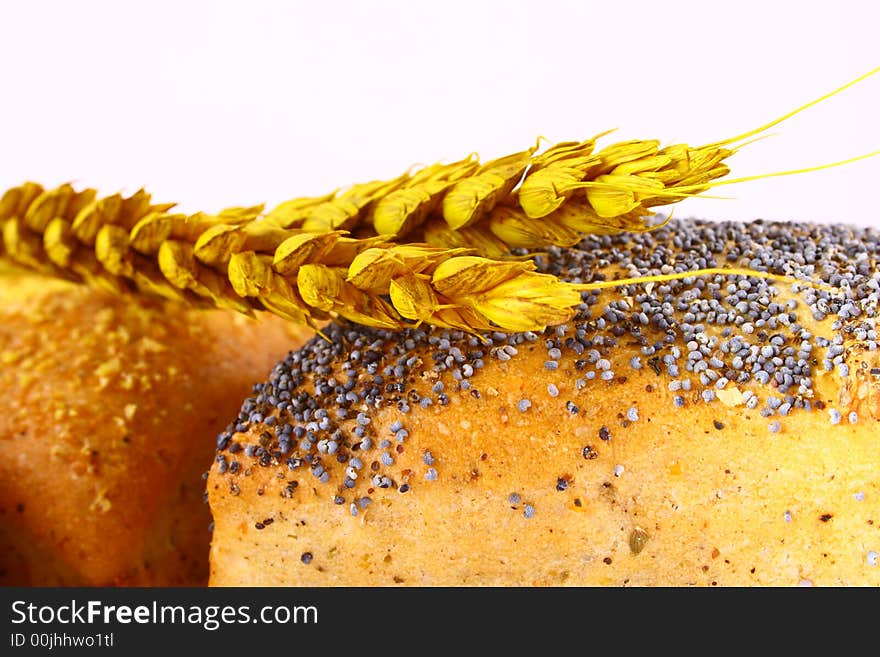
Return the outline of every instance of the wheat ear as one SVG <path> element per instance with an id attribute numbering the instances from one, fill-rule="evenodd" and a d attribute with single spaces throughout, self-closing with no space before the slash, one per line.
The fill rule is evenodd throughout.
<path id="1" fill-rule="evenodd" d="M 8 191 L 0 200 L 4 255 L 20 264 L 69 279 L 89 283 L 117 293 L 131 291 L 170 298 L 202 306 L 229 308 L 244 313 L 262 310 L 314 327 L 330 317 L 343 317 L 359 323 L 392 330 L 427 324 L 475 332 L 499 329 L 514 331 L 539 330 L 571 319 L 581 302 L 581 291 L 637 281 L 572 284 L 536 271 L 534 261 L 522 259 L 495 260 L 472 254 L 474 249 L 391 242 L 387 236 L 352 237 L 345 231 L 316 232 L 280 226 L 261 217 L 262 207 L 228 209 L 216 215 L 170 213 L 171 204 L 154 204 L 143 189 L 128 198 L 117 194 L 99 199 L 94 190 L 77 191 L 67 184 L 47 191 L 30 182 Z M 755 275 L 783 280 L 775 275 L 733 269 L 702 272 Z M 637 279 L 646 282 L 685 277 L 674 274 Z"/>
<path id="2" fill-rule="evenodd" d="M 585 234 L 645 231 L 658 227 L 649 223 L 650 209 L 698 195 L 715 186 L 830 167 L 879 153 L 812 168 L 720 181 L 730 170 L 724 161 L 756 135 L 877 72 L 880 67 L 787 114 L 741 135 L 698 147 L 681 144 L 663 147 L 655 140 L 628 140 L 594 150 L 601 134 L 581 142 L 559 142 L 538 154 L 540 140 L 527 150 L 480 164 L 474 154 L 451 164 L 437 164 L 384 181 L 359 184 L 321 196 L 288 200 L 263 216 L 263 206 L 229 209 L 216 214 L 170 214 L 173 204 L 153 204 L 147 192 L 98 198 L 95 190 L 76 191 L 69 183 L 48 191 L 33 182 L 8 190 L 0 200 L 0 218 L 4 254 L 22 265 L 117 292 L 136 290 L 205 306 L 228 307 L 247 314 L 260 308 L 308 325 L 335 315 L 389 330 L 424 323 L 476 331 L 492 329 L 533 330 L 564 322 L 576 313 L 581 291 L 623 285 L 625 281 L 573 285 L 536 271 L 532 262 L 510 257 L 512 249 L 572 245 Z M 724 273 L 790 280 L 786 277 L 727 268 Z M 642 277 L 631 282 L 652 282 L 684 277 L 678 274 Z M 683 276 L 720 273 L 716 270 L 697 270 Z"/>

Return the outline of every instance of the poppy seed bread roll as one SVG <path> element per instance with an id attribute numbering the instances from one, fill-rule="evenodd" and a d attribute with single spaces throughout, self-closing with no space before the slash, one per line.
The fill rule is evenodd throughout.
<path id="1" fill-rule="evenodd" d="M 648 234 L 586 237 L 578 246 L 535 257 L 540 270 L 579 282 L 733 265 L 825 283 L 793 285 L 755 277 L 716 275 L 583 293 L 583 303 L 572 322 L 537 333 L 492 333 L 475 336 L 425 327 L 397 333 L 336 323 L 278 364 L 218 439 L 219 450 L 207 482 L 213 522 L 211 586 L 456 586 L 633 585 L 637 586 L 880 585 L 880 354 L 877 345 L 880 238 L 873 230 L 840 225 L 675 221 Z"/>
<path id="2" fill-rule="evenodd" d="M 308 332 L 272 316 L 254 320 L 230 311 L 189 310 L 172 303 L 109 296 L 89 288 L 10 269 L 0 272 L 0 390 L 0 583 L 9 586 L 202 585 L 206 583 L 210 516 L 204 500 L 204 474 L 213 457 L 216 435 L 252 388 L 289 349 L 301 344 Z"/>

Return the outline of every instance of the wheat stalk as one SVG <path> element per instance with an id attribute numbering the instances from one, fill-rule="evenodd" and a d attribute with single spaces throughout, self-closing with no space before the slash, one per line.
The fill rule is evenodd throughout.
<path id="1" fill-rule="evenodd" d="M 344 230 L 381 235 L 395 241 L 428 243 L 440 246 L 467 246 L 488 257 L 502 257 L 517 247 L 539 248 L 551 245 L 570 246 L 587 234 L 650 230 L 647 219 L 653 216 L 652 207 L 668 204 L 705 191 L 709 182 L 726 174 L 729 168 L 718 163 L 735 151 L 717 146 L 691 148 L 680 144 L 662 149 L 656 140 L 619 142 L 594 153 L 597 137 L 581 142 L 561 142 L 536 155 L 539 145 L 480 165 L 475 154 L 453 164 L 435 164 L 390 180 L 358 184 L 324 196 L 286 201 L 267 214 L 266 219 L 277 226 L 312 231 Z"/>
<path id="2" fill-rule="evenodd" d="M 4 256 L 24 266 L 118 292 L 132 291 L 162 296 L 204 306 L 226 307 L 249 314 L 260 309 L 316 327 L 318 321 L 337 315 L 367 325 L 395 329 L 423 322 L 471 331 L 516 327 L 523 322 L 493 322 L 497 293 L 486 287 L 486 281 L 512 282 L 530 294 L 532 326 L 570 317 L 580 300 L 578 292 L 553 277 L 536 273 L 532 262 L 505 262 L 464 255 L 473 249 L 396 244 L 381 236 L 354 238 L 339 230 L 322 232 L 283 228 L 261 217 L 262 207 L 229 209 L 217 215 L 169 213 L 170 204 L 154 204 L 143 190 L 127 198 L 120 195 L 98 198 L 94 190 L 77 191 L 68 184 L 46 191 L 33 182 L 7 191 L 0 200 Z M 452 286 L 447 274 L 450 263 L 461 268 Z M 461 284 L 469 275 L 474 281 L 470 286 Z M 433 300 L 426 306 L 421 303 L 422 295 Z"/>
<path id="3" fill-rule="evenodd" d="M 352 237 L 344 230 L 320 232 L 282 227 L 262 216 L 262 207 L 228 209 L 216 215 L 170 213 L 171 204 L 153 204 L 143 189 L 129 197 L 117 195 L 99 198 L 94 190 L 77 191 L 67 184 L 47 191 L 32 182 L 7 191 L 0 201 L 4 255 L 19 264 L 58 276 L 95 285 L 117 293 L 132 292 L 161 296 L 206 307 L 224 307 L 248 314 L 261 309 L 317 329 L 320 321 L 339 316 L 365 325 L 394 330 L 424 323 L 473 333 L 496 329 L 515 331 L 538 330 L 570 320 L 581 301 L 581 291 L 622 284 L 615 282 L 572 284 L 536 271 L 534 262 L 522 258 L 494 259 L 474 255 L 475 248 L 397 243 L 382 235 Z M 678 274 L 638 279 L 644 282 L 682 277 Z M 509 208 L 498 208 L 487 219 L 493 221 L 496 212 L 509 212 Z M 484 240 L 492 235 L 471 229 Z M 727 274 L 752 273 L 727 268 Z M 582 221 L 575 212 L 569 222 Z"/>
<path id="4" fill-rule="evenodd" d="M 248 314 L 261 309 L 315 327 L 332 316 L 386 329 L 398 329 L 423 323 L 475 332 L 494 329 L 537 330 L 569 320 L 575 313 L 584 290 L 719 273 L 753 276 L 803 283 L 787 277 L 739 269 L 715 269 L 615 281 L 573 284 L 536 272 L 534 262 L 510 255 L 513 249 L 573 245 L 587 234 L 651 231 L 651 209 L 698 195 L 715 186 L 757 178 L 717 181 L 730 171 L 724 162 L 750 139 L 795 114 L 879 71 L 875 70 L 759 128 L 700 148 L 680 144 L 663 147 L 655 140 L 630 140 L 595 149 L 601 134 L 583 141 L 557 143 L 538 154 L 540 141 L 527 150 L 480 164 L 475 154 L 450 164 L 436 164 L 387 180 L 358 184 L 317 197 L 290 199 L 264 214 L 264 206 L 231 208 L 214 215 L 170 213 L 175 204 L 154 204 L 143 189 L 126 198 L 119 194 L 100 198 L 93 189 L 78 191 L 68 184 L 47 190 L 32 182 L 8 190 L 0 200 L 1 254 L 26 267 L 122 293 L 132 290 L 204 306 L 229 308 Z M 830 167 L 878 154 L 874 152 L 857 158 L 780 175 Z"/>

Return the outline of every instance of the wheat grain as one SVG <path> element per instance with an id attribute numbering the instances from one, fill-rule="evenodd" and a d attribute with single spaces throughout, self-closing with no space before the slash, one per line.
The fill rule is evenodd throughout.
<path id="1" fill-rule="evenodd" d="M 477 170 L 479 164 L 475 153 L 464 159 L 448 165 L 436 164 L 425 168 L 417 172 L 400 188 L 377 200 L 371 210 L 369 219 L 377 233 L 397 237 L 403 237 L 419 226 L 435 211 L 448 189 L 462 179 L 466 179 Z"/>

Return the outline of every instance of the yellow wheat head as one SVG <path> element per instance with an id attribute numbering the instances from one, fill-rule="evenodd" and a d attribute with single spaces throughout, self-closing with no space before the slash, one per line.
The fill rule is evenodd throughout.
<path id="1" fill-rule="evenodd" d="M 765 125 L 732 138 L 697 147 L 680 144 L 662 146 L 658 140 L 631 140 L 597 147 L 605 132 L 583 141 L 561 142 L 540 150 L 541 140 L 526 150 L 483 163 L 474 154 L 451 164 L 434 164 L 388 180 L 356 184 L 321 196 L 291 199 L 266 212 L 263 206 L 232 208 L 213 214 L 174 214 L 174 203 L 153 203 L 147 192 L 101 197 L 92 188 L 78 191 L 68 183 L 49 190 L 32 181 L 8 190 L 0 200 L 0 254 L 26 267 L 115 292 L 155 295 L 206 307 L 224 307 L 248 314 L 260 309 L 315 327 L 334 316 L 390 330 L 425 324 L 477 332 L 487 330 L 537 330 L 567 321 L 575 314 L 584 290 L 713 273 L 782 277 L 739 269 L 709 270 L 576 285 L 536 271 L 534 263 L 516 250 L 574 245 L 586 235 L 655 230 L 654 209 L 703 193 L 715 186 L 836 166 L 878 153 L 806 169 L 721 181 L 730 172 L 726 161 L 752 138 L 797 113 L 879 71 L 875 70 Z"/>

